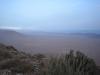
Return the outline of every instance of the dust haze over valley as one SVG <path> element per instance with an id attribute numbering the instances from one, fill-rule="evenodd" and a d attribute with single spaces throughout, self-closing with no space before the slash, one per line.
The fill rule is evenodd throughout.
<path id="1" fill-rule="evenodd" d="M 8 30 L 1 29 L 0 32 L 0 43 L 3 43 L 4 44 L 13 46 L 20 51 L 23 51 L 29 53 L 35 54 L 39 53 L 48 54 L 54 54 L 54 55 L 58 54 L 62 54 L 71 49 L 76 51 L 80 51 L 84 53 L 88 56 L 93 58 L 94 60 L 95 58 L 96 63 L 100 65 L 100 60 L 99 56 L 100 52 L 100 34 L 90 33 L 60 33 L 44 32 L 28 31 L 24 32 L 20 31 Z"/>

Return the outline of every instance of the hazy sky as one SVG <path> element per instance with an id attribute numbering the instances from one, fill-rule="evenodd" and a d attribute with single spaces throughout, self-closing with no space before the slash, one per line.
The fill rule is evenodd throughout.
<path id="1" fill-rule="evenodd" d="M 100 30 L 100 0 L 0 0 L 0 28 L 17 29 L 28 29 L 35 30 L 52 31 L 59 31 L 76 30 Z"/>

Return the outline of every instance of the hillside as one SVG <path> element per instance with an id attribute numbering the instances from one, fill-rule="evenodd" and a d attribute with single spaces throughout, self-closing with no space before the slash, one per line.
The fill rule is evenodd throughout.
<path id="1" fill-rule="evenodd" d="M 11 46 L 6 46 L 2 44 L 0 44 L 0 71 L 5 70 L 9 70 L 13 73 L 24 73 L 31 72 L 29 73 L 34 72 L 35 72 L 35 65 L 36 67 L 37 69 L 38 67 L 38 61 L 36 61 L 36 59 L 34 57 L 23 52 L 20 52 L 13 47 Z"/>
<path id="2" fill-rule="evenodd" d="M 28 75 L 67 75 L 65 74 L 70 75 L 99 75 L 99 71 L 100 71 L 96 66 L 94 61 L 90 58 L 89 58 L 80 52 L 76 52 L 76 55 L 73 54 L 73 51 L 71 51 L 65 55 L 64 55 L 57 57 L 46 57 L 45 55 L 39 54 L 33 55 L 27 54 L 23 52 L 19 52 L 18 50 L 11 46 L 6 46 L 2 44 L 0 44 L 0 75 L 1 75 L 2 71 L 5 72 L 5 71 L 10 72 L 10 75 L 14 75 L 15 73 L 15 75 L 20 74 L 18 73 L 25 75 L 23 74 Z"/>

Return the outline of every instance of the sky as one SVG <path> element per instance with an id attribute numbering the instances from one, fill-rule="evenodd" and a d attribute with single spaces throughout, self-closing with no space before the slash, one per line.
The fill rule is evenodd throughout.
<path id="1" fill-rule="evenodd" d="M 100 30 L 100 0 L 0 0 L 0 28 L 2 29 L 6 29 L 23 30 L 28 30 L 45 31 L 55 31 L 64 32 L 74 30 L 89 30 L 91 31 L 96 30 Z"/>

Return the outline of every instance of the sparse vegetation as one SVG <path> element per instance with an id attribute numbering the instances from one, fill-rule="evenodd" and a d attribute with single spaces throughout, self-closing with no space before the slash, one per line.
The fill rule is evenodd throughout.
<path id="1" fill-rule="evenodd" d="M 76 52 L 75 56 L 73 52 L 74 51 L 70 51 L 70 53 L 65 55 L 66 56 L 61 56 L 58 58 L 51 58 L 51 59 L 48 66 L 49 66 L 48 69 L 48 75 L 95 75 L 96 73 L 96 66 L 93 60 L 89 58 L 80 52 Z"/>
<path id="2" fill-rule="evenodd" d="M 72 50 L 68 53 L 67 53 L 64 55 L 63 55 L 56 57 L 49 57 L 49 58 L 44 55 L 40 54 L 35 55 L 31 56 L 32 55 L 27 55 L 26 53 L 17 51 L 16 49 L 11 46 L 7 47 L 9 46 L 2 45 L 2 47 L 0 44 L 0 70 L 3 70 L 8 69 L 13 73 L 33 73 L 33 75 L 34 75 L 35 72 L 35 75 L 99 75 L 99 71 L 100 71 L 98 67 L 96 65 L 93 59 L 90 58 L 84 55 L 83 53 L 79 52 L 75 52 Z"/>

